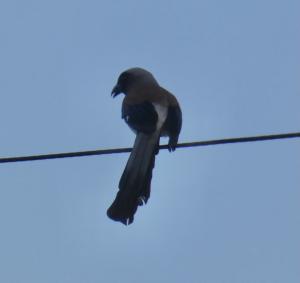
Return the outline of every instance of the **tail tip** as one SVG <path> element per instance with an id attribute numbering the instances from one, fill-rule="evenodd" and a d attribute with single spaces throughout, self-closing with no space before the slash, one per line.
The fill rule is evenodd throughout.
<path id="1" fill-rule="evenodd" d="M 117 211 L 112 207 L 110 207 L 107 211 L 107 216 L 111 219 L 115 221 L 120 222 L 126 226 L 130 225 L 134 221 L 134 217 L 133 215 L 129 216 L 125 216 L 120 213 Z"/>

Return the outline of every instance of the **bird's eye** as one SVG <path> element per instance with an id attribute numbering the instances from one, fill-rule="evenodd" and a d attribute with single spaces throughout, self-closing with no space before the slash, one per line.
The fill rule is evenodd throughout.
<path id="1" fill-rule="evenodd" d="M 126 73 L 122 73 L 120 76 L 119 81 L 123 83 L 127 83 L 125 82 L 128 81 L 130 77 L 130 75 L 129 74 L 125 72 Z"/>
<path id="2" fill-rule="evenodd" d="M 123 90 L 127 90 L 128 86 L 132 80 L 132 75 L 126 72 L 125 72 L 121 74 L 118 80 L 118 82 L 122 88 Z"/>

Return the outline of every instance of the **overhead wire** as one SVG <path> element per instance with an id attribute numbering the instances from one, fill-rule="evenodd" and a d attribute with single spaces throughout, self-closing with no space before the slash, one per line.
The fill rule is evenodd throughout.
<path id="1" fill-rule="evenodd" d="M 9 163 L 30 161 L 43 160 L 56 159 L 63 158 L 78 157 L 111 154 L 126 153 L 131 152 L 132 148 L 130 146 L 125 148 L 101 149 L 95 150 L 81 151 L 73 152 L 55 153 L 36 155 L 23 156 L 11 157 L 6 157 L 0 158 L 0 163 Z M 254 142 L 274 140 L 296 138 L 300 138 L 300 132 L 292 132 L 294 133 L 274 134 L 266 135 L 252 136 L 232 138 L 228 138 L 211 140 L 190 142 L 179 143 L 176 148 L 184 148 L 215 145 Z M 160 145 L 158 149 L 168 149 L 168 145 Z"/>

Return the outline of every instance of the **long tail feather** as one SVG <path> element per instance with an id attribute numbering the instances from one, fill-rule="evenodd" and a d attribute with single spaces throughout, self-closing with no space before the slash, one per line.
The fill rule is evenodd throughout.
<path id="1" fill-rule="evenodd" d="M 107 211 L 107 214 L 112 220 L 119 221 L 126 225 L 132 223 L 134 219 L 134 215 L 139 205 L 146 203 L 150 196 L 150 190 L 152 175 L 152 171 L 154 167 L 155 159 L 155 155 L 157 153 L 159 138 L 159 133 L 157 132 L 150 134 L 138 133 L 135 140 L 134 146 L 129 158 L 119 183 L 119 190 L 113 203 Z"/>

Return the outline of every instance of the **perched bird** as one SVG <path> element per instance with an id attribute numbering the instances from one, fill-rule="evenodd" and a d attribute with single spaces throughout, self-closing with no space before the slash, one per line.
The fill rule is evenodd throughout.
<path id="1" fill-rule="evenodd" d="M 136 134 L 134 145 L 119 183 L 119 190 L 114 201 L 107 211 L 107 215 L 113 220 L 121 222 L 126 225 L 131 224 L 134 219 L 134 215 L 139 205 L 146 204 L 150 196 L 150 190 L 152 175 L 152 171 L 154 167 L 155 157 L 159 150 L 159 140 L 161 136 L 169 136 L 168 148 L 170 152 L 175 150 L 182 124 L 182 113 L 178 102 L 175 96 L 160 86 L 152 74 L 146 70 L 139 68 L 132 68 L 121 73 L 116 84 L 111 93 L 114 98 L 121 93 L 125 95 L 122 106 L 122 117 L 129 126 Z"/>

